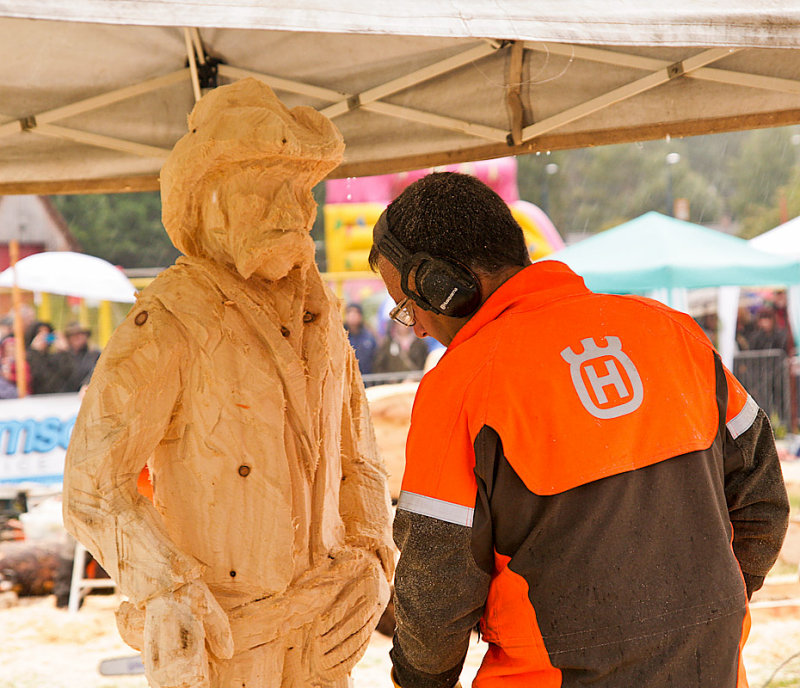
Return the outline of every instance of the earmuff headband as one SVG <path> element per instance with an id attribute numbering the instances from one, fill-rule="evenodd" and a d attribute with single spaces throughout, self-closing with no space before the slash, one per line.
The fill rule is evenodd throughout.
<path id="1" fill-rule="evenodd" d="M 481 303 L 480 283 L 474 273 L 465 266 L 455 261 L 436 258 L 427 253 L 419 252 L 412 255 L 390 231 L 386 209 L 375 224 L 374 233 L 378 250 L 400 273 L 402 291 L 420 307 L 438 314 L 454 317 L 465 317 L 475 312 Z M 414 288 L 409 283 L 409 278 L 413 275 Z"/>

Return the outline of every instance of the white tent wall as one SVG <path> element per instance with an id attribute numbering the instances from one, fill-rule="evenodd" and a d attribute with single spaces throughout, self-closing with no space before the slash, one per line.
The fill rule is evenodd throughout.
<path id="1" fill-rule="evenodd" d="M 719 351 L 724 364 L 731 369 L 737 349 L 736 342 L 736 333 L 740 292 L 740 287 L 722 287 L 718 293 L 717 312 L 720 324 L 719 335 Z M 750 240 L 750 244 L 759 250 L 787 257 L 800 257 L 800 218 L 795 218 Z M 796 349 L 800 351 L 800 285 L 787 285 L 787 314 L 794 339 Z"/>
<path id="2" fill-rule="evenodd" d="M 800 121 L 800 8 L 789 2 L 677 2 L 661 7 L 640 7 L 623 0 L 613 2 L 500 0 L 492 3 L 458 0 L 360 3 L 344 0 L 334 4 L 301 0 L 289 4 L 265 0 L 200 2 L 73 0 L 0 0 L 0 193 L 62 193 L 155 189 L 162 159 L 183 131 L 209 57 L 221 60 L 217 84 L 255 74 L 269 83 L 289 106 L 307 104 L 332 117 L 348 143 L 344 162 L 333 176 L 359 176 L 520 153 L 796 123 Z"/>
<path id="3" fill-rule="evenodd" d="M 717 313 L 719 326 L 718 335 L 718 348 L 722 362 L 729 370 L 733 370 L 734 359 L 737 352 L 736 337 L 738 310 L 741 288 L 736 286 L 726 286 L 719 288 L 717 296 Z"/>
<path id="4" fill-rule="evenodd" d="M 783 256 L 790 256 L 800 258 L 800 217 L 794 219 L 759 235 L 750 240 L 751 245 L 761 250 Z M 787 313 L 794 340 L 796 350 L 800 352 L 800 285 L 791 285 L 787 291 Z"/>
<path id="5" fill-rule="evenodd" d="M 687 288 L 678 287 L 674 288 L 661 288 L 653 290 L 647 293 L 648 297 L 658 301 L 672 308 L 685 313 L 689 313 L 689 300 Z"/>
<path id="6" fill-rule="evenodd" d="M 723 362 L 730 370 L 737 352 L 736 335 L 739 302 L 741 287 L 721 287 L 718 294 L 717 311 L 719 322 L 718 342 L 720 355 Z M 800 285 L 792 285 L 787 287 L 787 313 L 796 349 L 800 349 Z"/>

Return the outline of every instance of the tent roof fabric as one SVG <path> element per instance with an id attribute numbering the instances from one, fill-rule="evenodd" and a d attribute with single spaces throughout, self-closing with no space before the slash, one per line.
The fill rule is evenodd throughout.
<path id="1" fill-rule="evenodd" d="M 751 245 L 762 251 L 788 256 L 796 258 L 800 258 L 800 216 L 791 220 L 757 236 L 749 241 Z"/>
<path id="2" fill-rule="evenodd" d="M 547 41 L 613 45 L 735 46 L 796 47 L 800 28 L 800 7 L 791 0 L 678 0 L 668 3 L 632 3 L 628 0 L 547 0 L 533 4 L 528 0 L 415 0 L 364 2 L 352 0 L 339 0 L 335 3 L 305 0 L 218 0 L 211 2 L 200 0 L 129 0 L 120 3 L 97 0 L 1 0 L 0 16 L 131 25 L 254 29 L 340 33 Z"/>
<path id="3" fill-rule="evenodd" d="M 333 119 L 346 140 L 345 160 L 332 176 L 363 176 L 522 153 L 795 123 L 800 121 L 800 7 L 787 0 L 754 3 L 750 0 L 675 0 L 667 6 L 618 0 L 495 0 L 435 0 L 375 3 L 259 0 L 158 0 L 115 2 L 101 0 L 0 0 L 0 148 L 0 194 L 146 190 L 158 188 L 158 171 L 168 151 L 185 131 L 186 116 L 204 87 L 254 75 L 270 84 L 287 106 L 310 105 Z"/>
<path id="4" fill-rule="evenodd" d="M 668 217 L 656 212 L 649 212 L 635 219 L 582 241 L 550 255 L 547 259 L 564 262 L 584 278 L 588 287 L 594 291 L 614 293 L 646 292 L 655 289 L 736 286 L 786 285 L 800 283 L 800 261 L 759 251 L 742 239 L 694 224 Z"/>

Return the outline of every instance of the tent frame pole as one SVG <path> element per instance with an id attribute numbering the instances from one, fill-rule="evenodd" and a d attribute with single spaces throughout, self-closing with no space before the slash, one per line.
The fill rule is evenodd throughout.
<path id="1" fill-rule="evenodd" d="M 708 64 L 728 56 L 739 50 L 734 48 L 713 48 L 679 62 L 674 63 L 636 80 L 544 119 L 523 129 L 523 140 L 527 141 L 622 101 L 657 87 L 674 79 L 683 77 L 684 75 Z"/>
<path id="2" fill-rule="evenodd" d="M 266 83 L 274 89 L 288 92 L 330 102 L 334 102 L 351 97 L 347 94 L 337 91 L 279 77 L 222 63 L 218 66 L 218 73 L 222 76 L 235 80 L 250 77 L 258 79 Z"/>
<path id="3" fill-rule="evenodd" d="M 506 103 L 509 115 L 509 126 L 510 132 L 508 136 L 514 145 L 522 144 L 522 131 L 524 123 L 524 105 L 522 99 L 522 89 L 525 42 L 516 41 L 511 45 L 506 92 Z"/>
<path id="4" fill-rule="evenodd" d="M 525 49 L 534 52 L 543 52 L 548 54 L 573 57 L 577 59 L 637 69 L 654 71 L 669 66 L 669 62 L 653 58 L 616 52 L 616 51 L 577 45 L 525 42 Z M 745 73 L 727 69 L 703 67 L 685 75 L 689 78 L 796 95 L 800 93 L 800 82 L 789 79 Z"/>
<path id="5" fill-rule="evenodd" d="M 191 76 L 191 81 L 195 98 L 195 102 L 199 101 L 202 96 L 202 92 L 200 87 L 196 56 L 191 33 L 189 27 L 184 27 L 183 31 L 186 50 Z"/>
<path id="6" fill-rule="evenodd" d="M 330 118 L 334 118 L 366 104 L 370 103 L 411 87 L 480 59 L 498 50 L 501 45 L 494 41 L 485 41 L 479 45 L 443 60 L 361 92 L 321 110 L 322 114 Z"/>
<path id="7" fill-rule="evenodd" d="M 190 75 L 190 70 L 185 68 L 136 84 L 82 100 L 60 107 L 0 125 L 0 137 L 19 133 L 21 129 L 34 129 L 38 126 L 70 117 L 113 104 L 140 95 L 185 81 Z M 32 127 L 25 127 L 25 121 L 34 123 Z"/>
<path id="8" fill-rule="evenodd" d="M 397 118 L 436 126 L 440 128 L 459 132 L 499 143 L 507 141 L 509 133 L 505 130 L 487 126 L 458 119 L 417 110 L 378 101 L 363 105 L 360 109 Z"/>
<path id="9" fill-rule="evenodd" d="M 558 134 L 557 130 L 573 122 L 658 87 L 672 80 L 683 77 L 800 96 L 800 81 L 708 67 L 711 63 L 743 50 L 736 48 L 713 48 L 674 63 L 652 58 L 582 45 L 484 40 L 461 52 L 356 94 L 349 94 L 289 79 L 223 64 L 217 66 L 220 75 L 233 80 L 250 76 L 263 80 L 277 90 L 290 92 L 328 103 L 319 110 L 332 119 L 357 109 L 453 131 L 495 144 L 507 144 L 509 153 L 556 147 L 561 138 L 575 139 L 575 146 L 592 134 Z M 460 68 L 510 46 L 510 57 L 506 82 L 506 101 L 509 113 L 509 130 L 386 102 L 382 99 L 446 73 Z M 185 26 L 183 34 L 189 66 L 158 77 L 46 111 L 0 124 L 0 137 L 27 132 L 100 147 L 144 157 L 162 159 L 169 153 L 168 149 L 53 124 L 57 121 L 190 80 L 196 101 L 202 94 L 198 69 L 208 62 L 199 29 Z M 652 72 L 640 78 L 524 127 L 524 105 L 522 98 L 524 51 L 539 52 Z M 781 124 L 781 116 L 771 117 L 752 115 L 746 119 L 760 122 L 764 118 L 771 127 Z M 687 135 L 692 126 L 677 124 L 674 128 L 675 135 Z M 633 134 L 619 135 L 601 138 L 605 142 L 628 140 Z M 462 149 L 465 155 L 478 155 L 489 146 Z M 132 184 L 150 187 L 155 182 L 133 178 Z M 360 163 L 354 162 L 344 167 L 357 169 Z M 464 157 L 457 153 L 447 157 Z"/>
<path id="10" fill-rule="evenodd" d="M 46 124 L 37 126 L 32 133 L 96 146 L 133 154 L 144 157 L 166 158 L 170 152 L 168 149 L 146 145 L 126 140 L 73 129 L 55 125 Z"/>

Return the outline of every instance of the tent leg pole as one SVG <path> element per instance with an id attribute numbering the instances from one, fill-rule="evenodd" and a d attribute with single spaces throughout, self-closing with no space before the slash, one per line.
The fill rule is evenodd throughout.
<path id="1" fill-rule="evenodd" d="M 189 28 L 184 28 L 184 37 L 191 75 L 192 84 L 195 97 L 195 101 L 199 101 L 202 95 L 200 86 L 195 52 L 191 34 Z"/>

